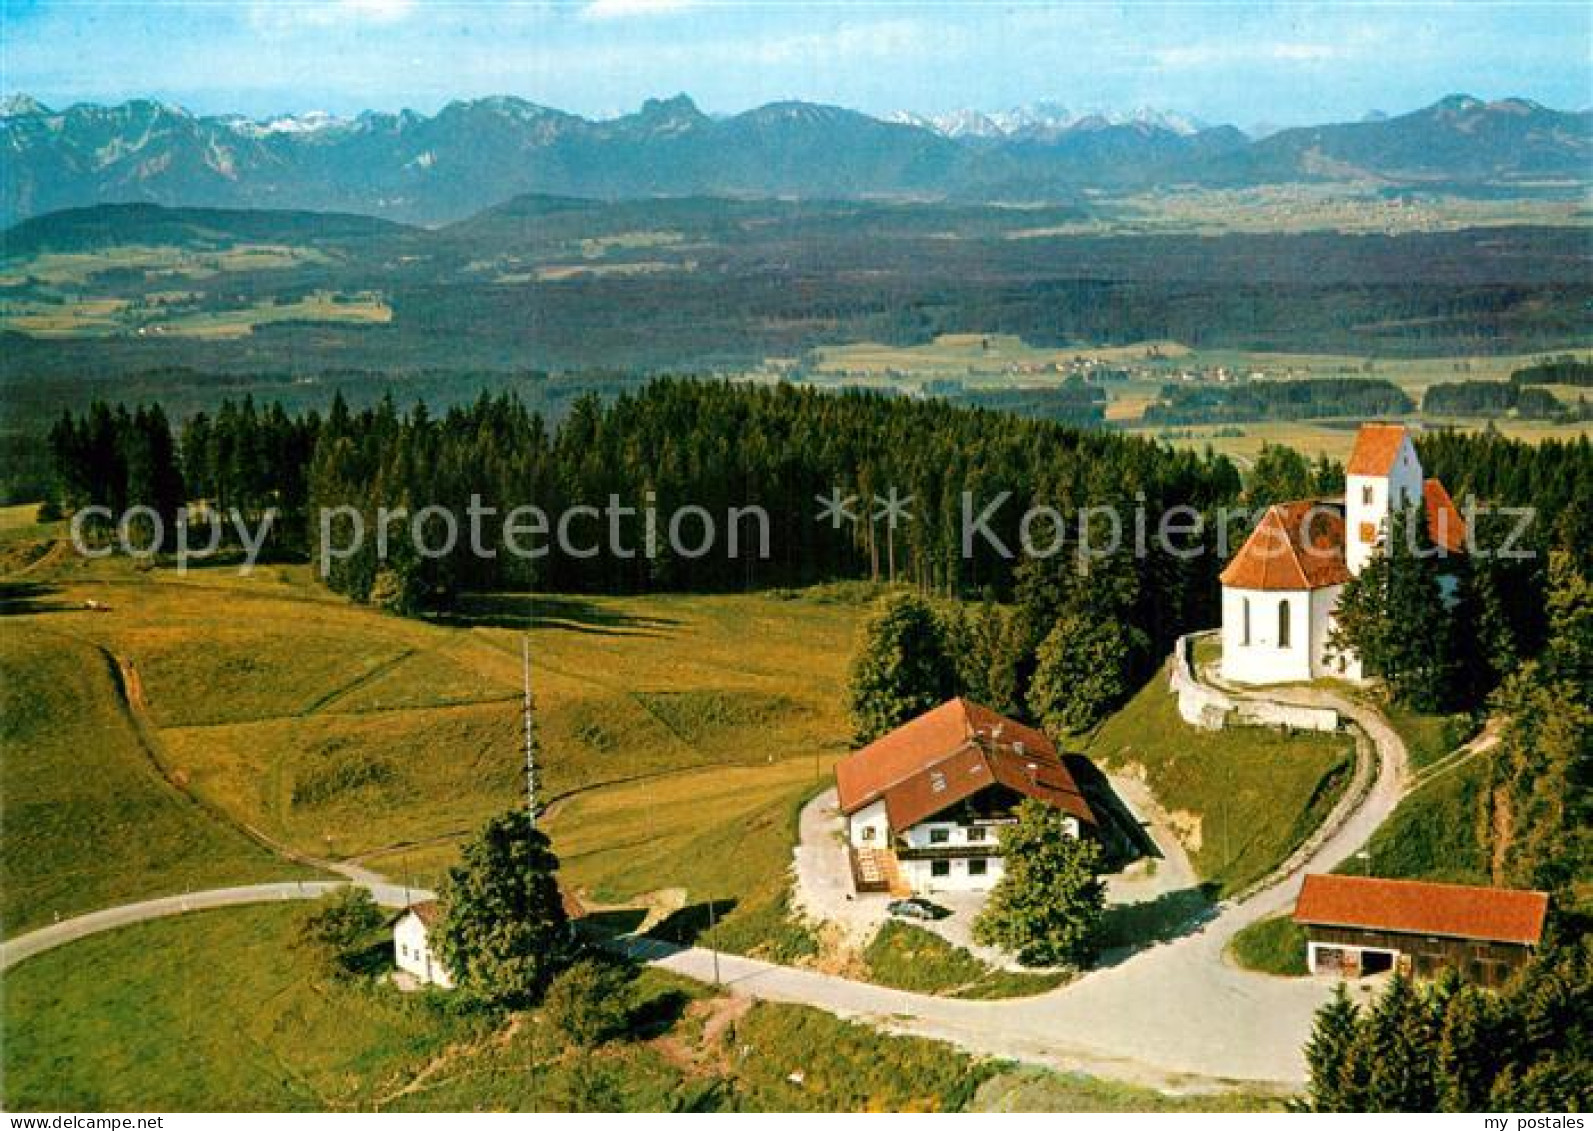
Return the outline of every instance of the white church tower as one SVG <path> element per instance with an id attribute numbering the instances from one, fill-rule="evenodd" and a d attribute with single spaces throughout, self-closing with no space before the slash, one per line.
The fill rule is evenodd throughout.
<path id="1" fill-rule="evenodd" d="M 1420 502 L 1424 506 L 1429 536 L 1447 554 L 1465 553 L 1466 524 L 1441 482 L 1425 479 L 1408 428 L 1397 424 L 1363 425 L 1346 468 L 1345 499 L 1298 499 L 1270 506 L 1222 574 L 1221 674 L 1225 679 L 1242 684 L 1273 684 L 1329 677 L 1354 682 L 1363 678 L 1358 657 L 1334 646 L 1335 613 L 1344 585 L 1364 569 L 1388 533 L 1391 516 Z M 1450 571 L 1439 578 L 1444 600 L 1453 601 L 1458 578 Z"/>
<path id="2" fill-rule="evenodd" d="M 1378 543 L 1387 531 L 1390 515 L 1413 505 L 1423 496 L 1423 474 L 1409 431 L 1400 424 L 1370 424 L 1362 427 L 1346 470 L 1345 523 L 1345 563 L 1351 574 L 1358 575 L 1370 560 Z"/>

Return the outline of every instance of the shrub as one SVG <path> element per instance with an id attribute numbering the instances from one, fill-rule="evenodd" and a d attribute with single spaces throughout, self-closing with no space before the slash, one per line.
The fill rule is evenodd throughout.
<path id="1" fill-rule="evenodd" d="M 548 990 L 543 1005 L 544 1016 L 571 1044 L 583 1049 L 594 1047 L 624 1032 L 627 1028 L 633 1003 L 633 994 L 630 972 L 617 964 L 588 959 L 576 963 L 555 978 Z"/>

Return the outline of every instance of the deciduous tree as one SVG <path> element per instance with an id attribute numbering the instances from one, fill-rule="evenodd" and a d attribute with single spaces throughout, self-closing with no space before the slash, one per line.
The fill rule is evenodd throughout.
<path id="1" fill-rule="evenodd" d="M 1101 861 L 1100 850 L 1093 840 L 1074 836 L 1068 829 L 1065 814 L 1055 807 L 1029 798 L 1018 805 L 1016 823 L 1005 827 L 1000 835 L 1005 870 L 974 926 L 976 940 L 1004 948 L 1029 965 L 1083 965 L 1095 954 L 1105 902 L 1105 885 L 1098 877 Z"/>
<path id="2" fill-rule="evenodd" d="M 525 810 L 514 809 L 493 817 L 464 849 L 462 863 L 450 868 L 438 895 L 444 912 L 435 947 L 461 989 L 493 1004 L 519 1007 L 536 1002 L 568 959 L 568 926 L 556 876 L 559 863 L 548 841 Z"/>
<path id="3" fill-rule="evenodd" d="M 1054 734 L 1077 734 L 1088 730 L 1126 698 L 1133 689 L 1132 678 L 1137 658 L 1147 648 L 1143 635 L 1112 618 L 1095 618 L 1082 613 L 1070 613 L 1060 618 L 1040 646 L 1028 696 L 1029 710 Z"/>

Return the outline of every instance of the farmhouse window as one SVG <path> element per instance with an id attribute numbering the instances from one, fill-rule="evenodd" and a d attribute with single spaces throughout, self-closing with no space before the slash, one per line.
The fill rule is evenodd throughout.
<path id="1" fill-rule="evenodd" d="M 950 862 L 946 860 L 936 860 L 931 862 L 931 875 L 935 877 L 942 877 L 949 876 L 950 872 Z"/>
<path id="2" fill-rule="evenodd" d="M 987 830 L 981 827 L 971 827 L 966 830 L 966 839 L 971 842 L 985 841 Z"/>
<path id="3" fill-rule="evenodd" d="M 944 828 L 935 828 L 930 830 L 930 834 L 929 838 L 931 844 L 943 844 L 948 843 L 950 835 L 949 830 Z"/>
<path id="4" fill-rule="evenodd" d="M 969 876 L 982 876 L 987 874 L 988 870 L 988 860 L 981 858 L 969 859 L 967 866 Z"/>

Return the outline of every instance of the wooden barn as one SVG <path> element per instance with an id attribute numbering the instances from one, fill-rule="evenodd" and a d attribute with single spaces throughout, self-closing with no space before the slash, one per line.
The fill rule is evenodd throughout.
<path id="1" fill-rule="evenodd" d="M 1433 977 L 1446 967 L 1477 984 L 1496 987 L 1532 957 L 1541 940 L 1548 907 L 1548 895 L 1542 892 L 1322 874 L 1306 876 L 1293 918 L 1307 933 L 1309 970 L 1314 974 L 1358 977 L 1395 969 L 1416 977 Z"/>

